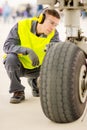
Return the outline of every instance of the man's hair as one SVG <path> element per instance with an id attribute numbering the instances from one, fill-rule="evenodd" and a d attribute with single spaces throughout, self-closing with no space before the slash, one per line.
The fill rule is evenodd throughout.
<path id="1" fill-rule="evenodd" d="M 59 19 L 60 19 L 60 14 L 58 13 L 59 12 L 54 9 L 46 9 L 44 12 L 45 15 L 48 14 L 53 16 Z"/>
<path id="2" fill-rule="evenodd" d="M 60 14 L 58 13 L 59 12 L 54 9 L 46 9 L 44 10 L 40 13 L 40 14 L 38 18 L 38 22 L 41 24 L 45 22 L 44 21 L 46 18 L 47 14 L 50 15 L 51 15 L 59 19 L 60 19 Z"/>

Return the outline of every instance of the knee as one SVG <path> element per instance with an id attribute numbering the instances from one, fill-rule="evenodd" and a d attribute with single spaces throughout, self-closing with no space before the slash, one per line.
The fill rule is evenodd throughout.
<path id="1" fill-rule="evenodd" d="M 17 55 L 15 54 L 8 54 L 5 60 L 5 65 L 10 65 L 14 66 L 17 65 L 18 61 L 19 61 Z"/>

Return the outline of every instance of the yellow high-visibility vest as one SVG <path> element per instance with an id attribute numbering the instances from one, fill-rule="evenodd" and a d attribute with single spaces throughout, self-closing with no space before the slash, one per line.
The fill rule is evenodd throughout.
<path id="1" fill-rule="evenodd" d="M 41 65 L 43 61 L 44 57 L 46 53 L 44 50 L 45 50 L 47 44 L 49 44 L 51 39 L 54 35 L 54 31 L 53 31 L 46 37 L 39 37 L 34 34 L 30 31 L 31 29 L 32 20 L 33 22 L 34 18 L 33 18 L 29 19 L 20 20 L 18 23 L 18 32 L 21 43 L 21 46 L 24 47 L 32 49 L 36 54 L 38 56 L 40 64 L 38 65 Z M 28 55 L 18 55 L 20 61 L 24 67 L 25 68 L 29 69 L 33 69 L 37 67 L 32 66 L 32 62 L 29 57 Z"/>

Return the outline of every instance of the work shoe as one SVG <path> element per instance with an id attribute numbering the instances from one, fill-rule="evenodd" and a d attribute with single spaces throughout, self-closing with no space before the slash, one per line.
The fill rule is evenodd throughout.
<path id="1" fill-rule="evenodd" d="M 37 86 L 37 79 L 28 79 L 28 82 L 31 87 L 32 91 L 32 95 L 35 97 L 39 97 L 39 88 Z"/>
<path id="2" fill-rule="evenodd" d="M 37 88 L 32 88 L 32 95 L 35 97 L 39 97 L 39 89 Z"/>
<path id="3" fill-rule="evenodd" d="M 14 103 L 15 104 L 19 103 L 23 100 L 25 100 L 25 96 L 24 91 L 16 91 L 18 92 L 14 92 L 14 93 L 10 100 L 10 103 Z"/>

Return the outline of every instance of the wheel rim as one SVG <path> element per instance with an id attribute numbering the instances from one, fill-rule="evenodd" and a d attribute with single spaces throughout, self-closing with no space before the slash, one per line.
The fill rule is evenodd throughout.
<path id="1" fill-rule="evenodd" d="M 81 102 L 84 103 L 86 99 L 87 95 L 86 86 L 85 88 L 86 82 L 85 84 L 86 72 L 86 67 L 87 66 L 83 65 L 80 70 L 79 84 L 79 94 Z"/>

